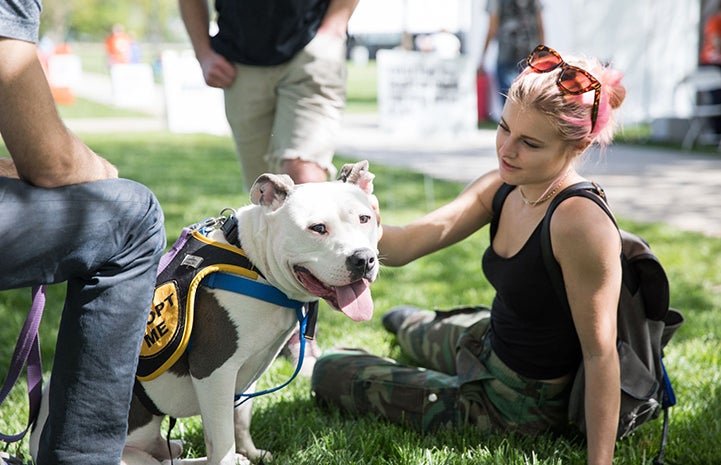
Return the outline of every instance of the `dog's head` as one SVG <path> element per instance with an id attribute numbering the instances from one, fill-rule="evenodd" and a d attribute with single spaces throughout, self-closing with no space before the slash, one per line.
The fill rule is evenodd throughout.
<path id="1" fill-rule="evenodd" d="M 260 221 L 256 224 L 255 235 L 253 250 L 245 250 L 263 271 L 270 282 L 292 298 L 299 300 L 312 300 L 323 298 L 334 308 L 341 311 L 355 321 L 367 320 L 372 317 L 373 305 L 369 285 L 377 277 L 379 269 L 377 243 L 379 239 L 377 212 L 374 208 L 373 183 L 374 176 L 368 169 L 368 161 L 344 166 L 337 181 L 295 185 L 288 175 L 262 174 L 251 187 L 251 202 L 261 207 Z M 264 256 L 259 256 L 259 248 L 265 248 Z"/>

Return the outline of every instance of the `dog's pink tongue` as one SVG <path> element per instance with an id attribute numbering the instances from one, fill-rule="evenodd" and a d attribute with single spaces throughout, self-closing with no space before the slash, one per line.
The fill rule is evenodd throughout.
<path id="1" fill-rule="evenodd" d="M 369 282 L 364 279 L 346 286 L 336 287 L 336 293 L 337 301 L 341 311 L 350 318 L 355 321 L 366 321 L 371 319 L 374 308 L 370 290 Z"/>

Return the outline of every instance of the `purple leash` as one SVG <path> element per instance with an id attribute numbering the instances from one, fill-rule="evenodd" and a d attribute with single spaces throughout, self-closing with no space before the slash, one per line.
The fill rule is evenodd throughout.
<path id="1" fill-rule="evenodd" d="M 7 443 L 17 442 L 23 438 L 36 418 L 39 410 L 42 392 L 42 367 L 38 331 L 45 303 L 45 286 L 37 286 L 32 289 L 33 303 L 17 342 L 7 377 L 0 391 L 0 406 L 4 402 L 21 375 L 23 368 L 27 363 L 26 375 L 28 387 L 29 409 L 28 426 L 21 432 L 14 435 L 6 435 L 0 432 L 0 440 Z"/>

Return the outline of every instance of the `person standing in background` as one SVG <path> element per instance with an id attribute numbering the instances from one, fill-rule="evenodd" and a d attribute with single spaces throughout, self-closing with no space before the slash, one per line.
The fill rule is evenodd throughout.
<path id="1" fill-rule="evenodd" d="M 332 162 L 335 150 L 335 141 L 345 106 L 347 26 L 359 0 L 234 0 L 216 1 L 218 33 L 211 38 L 209 31 L 210 15 L 208 0 L 179 0 L 181 15 L 208 86 L 224 89 L 226 116 L 232 131 L 246 190 L 262 174 L 268 172 L 288 174 L 295 183 L 322 182 L 336 176 L 336 170 Z M 320 353 L 314 340 L 310 340 L 305 352 L 304 374 L 309 374 L 316 357 Z M 299 351 L 299 336 L 296 331 L 284 352 L 296 363 Z"/>
<path id="2" fill-rule="evenodd" d="M 125 33 L 125 27 L 121 24 L 114 24 L 111 33 L 106 37 L 104 42 L 106 50 L 108 67 L 117 64 L 131 63 L 131 53 L 133 45 L 133 42 L 129 34 Z"/>
<path id="3" fill-rule="evenodd" d="M 496 84 L 501 98 L 500 102 L 502 106 L 512 81 L 520 72 L 519 64 L 534 48 L 537 44 L 545 42 L 542 14 L 542 6 L 539 0 L 487 0 L 486 10 L 489 16 L 489 23 L 487 33 L 482 50 L 478 70 L 481 74 L 485 72 L 483 66 L 488 47 L 493 40 L 497 41 L 498 49 L 495 74 Z"/>
<path id="4" fill-rule="evenodd" d="M 216 2 L 218 33 L 211 38 L 208 31 L 210 16 L 207 0 L 179 0 L 182 17 L 207 84 L 224 90 L 226 112 L 242 167 L 246 189 L 250 187 L 260 173 L 269 172 L 289 174 L 296 183 L 325 181 L 337 172 L 332 164 L 335 138 L 345 106 L 347 24 L 359 0 L 235 0 Z"/>

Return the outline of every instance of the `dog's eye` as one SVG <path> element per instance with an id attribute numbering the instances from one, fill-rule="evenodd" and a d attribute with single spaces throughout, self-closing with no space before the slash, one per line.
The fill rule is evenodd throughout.
<path id="1" fill-rule="evenodd" d="M 370 215 L 360 215 L 359 218 L 361 224 L 363 224 L 368 223 L 371 219 Z"/>
<path id="2" fill-rule="evenodd" d="M 322 235 L 327 234 L 327 229 L 325 225 L 323 224 L 314 224 L 309 227 L 309 229 L 317 233 Z"/>

